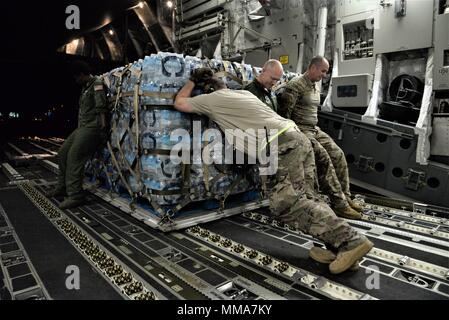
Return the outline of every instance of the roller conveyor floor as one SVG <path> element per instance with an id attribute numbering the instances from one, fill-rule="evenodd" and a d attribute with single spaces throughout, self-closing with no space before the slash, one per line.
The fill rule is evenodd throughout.
<path id="1" fill-rule="evenodd" d="M 0 174 L 0 262 L 4 285 L 0 293 L 3 299 L 107 299 L 209 300 L 313 299 L 341 299 L 345 300 L 390 299 L 449 300 L 449 212 L 444 208 L 402 206 L 396 207 L 366 198 L 366 210 L 363 220 L 349 223 L 370 238 L 376 246 L 360 263 L 359 269 L 338 275 L 330 274 L 326 265 L 317 263 L 308 257 L 309 249 L 320 242 L 272 219 L 266 209 L 259 209 L 181 230 L 165 233 L 152 228 L 95 194 L 88 194 L 87 204 L 76 209 L 60 211 L 57 206 L 61 199 L 48 199 L 43 194 L 55 183 L 56 175 L 43 165 L 43 161 L 55 161 L 50 156 L 29 158 L 25 163 L 4 165 Z M 74 265 L 81 275 L 80 290 L 68 290 L 66 282 Z M 16 147 L 28 154 L 47 152 L 22 140 Z M 33 143 L 51 151 L 57 150 L 57 145 L 34 138 Z"/>

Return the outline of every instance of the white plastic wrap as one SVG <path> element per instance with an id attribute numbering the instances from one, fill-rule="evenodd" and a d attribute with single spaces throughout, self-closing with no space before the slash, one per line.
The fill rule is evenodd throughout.
<path id="1" fill-rule="evenodd" d="M 384 88 L 389 85 L 383 79 L 386 77 L 383 73 L 386 66 L 386 61 L 382 54 L 378 54 L 376 58 L 376 63 L 373 83 L 372 94 L 368 107 L 365 113 L 362 117 L 362 121 L 369 123 L 375 124 L 379 111 L 378 105 L 383 102 L 383 92 Z"/>
<path id="2" fill-rule="evenodd" d="M 321 110 L 327 112 L 332 112 L 333 108 L 332 101 L 332 95 L 333 83 L 332 79 L 338 76 L 338 54 L 337 49 L 334 54 L 334 63 L 332 73 L 332 78 L 329 87 L 327 95 L 324 102 L 323 103 Z"/>
<path id="3" fill-rule="evenodd" d="M 434 65 L 433 60 L 434 52 L 433 48 L 429 49 L 429 50 L 426 68 L 425 85 L 423 97 L 421 105 L 420 114 L 415 128 L 415 132 L 418 136 L 418 140 L 416 152 L 416 162 L 422 165 L 427 165 L 430 154 L 430 136 L 432 132 L 432 101 L 433 79 L 433 69 Z"/>

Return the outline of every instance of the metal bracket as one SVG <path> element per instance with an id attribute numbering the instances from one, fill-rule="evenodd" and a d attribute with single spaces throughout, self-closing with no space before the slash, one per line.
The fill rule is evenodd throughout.
<path id="1" fill-rule="evenodd" d="M 356 165 L 358 170 L 366 173 L 371 171 L 374 169 L 373 165 L 374 161 L 374 158 L 361 155 L 360 154 L 359 160 L 355 162 Z"/>
<path id="2" fill-rule="evenodd" d="M 380 2 L 380 6 L 384 7 L 383 8 L 392 6 L 392 3 L 388 2 L 385 0 L 381 0 Z"/>
<path id="3" fill-rule="evenodd" d="M 418 171 L 413 169 L 409 169 L 408 172 L 407 176 L 404 177 L 405 183 L 405 187 L 408 189 L 416 191 L 422 187 L 423 187 L 425 183 L 424 182 L 426 174 L 426 173 L 422 171 Z"/>
<path id="4" fill-rule="evenodd" d="M 408 265 L 410 261 L 410 258 L 408 256 L 404 256 L 400 258 L 399 257 L 398 264 L 401 266 Z"/>
<path id="5" fill-rule="evenodd" d="M 395 0 L 395 16 L 398 18 L 406 16 L 406 0 Z"/>

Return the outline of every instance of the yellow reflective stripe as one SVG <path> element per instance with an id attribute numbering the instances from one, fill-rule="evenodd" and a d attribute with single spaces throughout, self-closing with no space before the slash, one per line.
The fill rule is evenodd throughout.
<path id="1" fill-rule="evenodd" d="M 267 142 L 265 144 L 262 149 L 263 151 L 266 148 L 268 144 L 269 144 L 275 139 L 284 133 L 288 130 L 296 126 L 297 125 L 293 122 L 289 122 L 291 123 L 286 127 L 281 130 L 275 135 Z"/>

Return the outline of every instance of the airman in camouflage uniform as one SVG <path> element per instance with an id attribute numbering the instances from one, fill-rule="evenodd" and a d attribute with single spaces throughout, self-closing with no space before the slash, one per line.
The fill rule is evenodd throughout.
<path id="1" fill-rule="evenodd" d="M 235 129 L 240 129 L 244 131 L 251 129 L 257 130 L 266 127 L 270 129 L 277 129 L 279 133 L 277 150 L 275 144 L 270 151 L 278 153 L 278 169 L 275 176 L 271 178 L 268 186 L 271 212 L 280 220 L 323 241 L 327 247 L 336 250 L 337 256 L 328 250 L 311 250 L 310 256 L 317 261 L 330 264 L 329 268 L 332 273 L 340 273 L 350 268 L 373 247 L 372 243 L 335 214 L 327 204 L 320 200 L 314 187 L 314 174 L 310 179 L 310 168 L 314 166 L 314 153 L 309 139 L 299 130 L 295 124 L 281 117 L 263 103 L 252 94 L 245 91 L 237 91 L 229 90 L 221 80 L 214 78 L 205 69 L 195 73 L 177 95 L 174 105 L 177 110 L 184 112 L 201 114 L 207 116 L 218 124 L 223 131 Z M 199 78 L 207 76 L 215 92 L 194 97 L 190 97 L 196 82 Z M 254 139 L 248 139 L 248 143 Z"/>
<path id="2" fill-rule="evenodd" d="M 313 58 L 306 73 L 301 76 L 294 78 L 281 88 L 278 94 L 278 102 L 279 106 L 278 113 L 283 117 L 294 120 L 300 129 L 311 141 L 315 154 L 318 178 L 322 191 L 329 196 L 333 208 L 338 215 L 346 218 L 357 219 L 361 218 L 361 213 L 362 208 L 351 200 L 349 177 L 347 164 L 344 153 L 332 139 L 317 126 L 318 120 L 318 107 L 320 103 L 320 93 L 314 83 L 318 81 L 329 71 L 329 64 L 325 58 L 318 56 Z"/>
<path id="3" fill-rule="evenodd" d="M 307 153 L 313 154 L 311 144 L 304 136 L 298 128 L 295 128 L 279 136 L 278 145 L 278 170 L 276 175 L 275 184 L 271 189 L 270 198 L 270 207 L 272 212 L 280 218 L 283 222 L 296 226 L 296 228 L 321 240 L 331 248 L 337 248 L 340 250 L 345 247 L 352 247 L 363 242 L 367 239 L 358 233 L 343 220 L 337 217 L 327 204 L 317 197 L 317 192 L 312 196 L 304 190 L 304 170 L 303 166 Z"/>
<path id="4" fill-rule="evenodd" d="M 73 65 L 75 81 L 83 86 L 79 102 L 78 127 L 66 140 L 58 152 L 59 163 L 59 170 L 58 183 L 55 189 L 47 194 L 48 197 L 67 196 L 64 201 L 59 205 L 61 209 L 73 208 L 83 203 L 85 196 L 82 191 L 85 164 L 92 155 L 106 140 L 106 127 L 107 102 L 103 82 L 100 78 L 90 75 L 90 69 L 88 65 L 82 62 L 78 62 Z"/>

